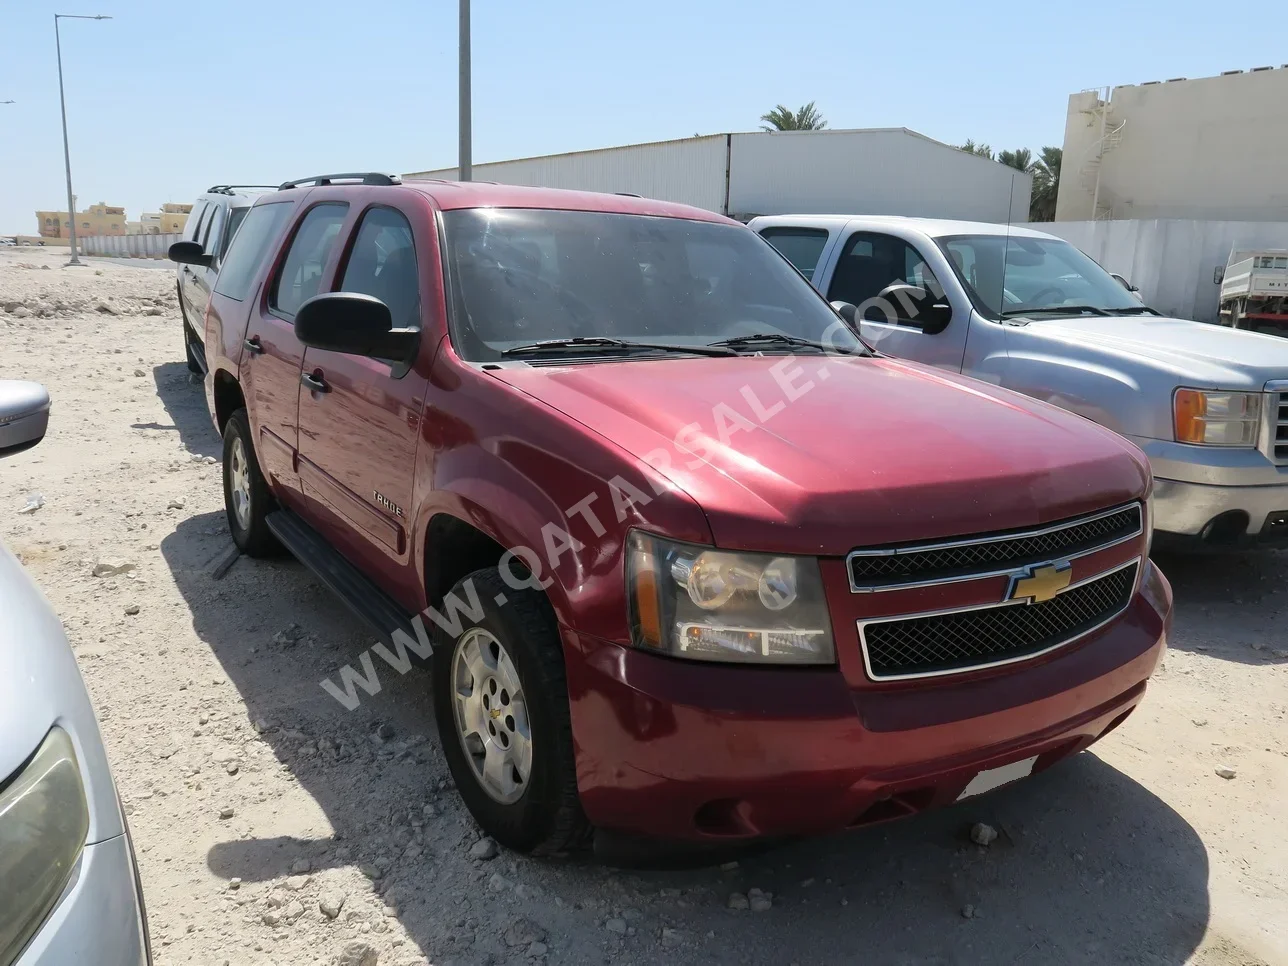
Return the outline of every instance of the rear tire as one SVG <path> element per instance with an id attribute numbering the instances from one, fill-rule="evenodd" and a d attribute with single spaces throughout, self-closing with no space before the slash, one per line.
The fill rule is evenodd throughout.
<path id="1" fill-rule="evenodd" d="M 500 844 L 517 851 L 545 855 L 579 850 L 589 844 L 591 828 L 583 812 L 578 794 L 569 703 L 562 647 L 554 616 L 544 595 L 534 590 L 516 590 L 507 585 L 496 568 L 481 568 L 461 580 L 449 593 L 481 618 L 458 612 L 462 631 L 454 637 L 435 623 L 432 685 L 436 720 L 443 750 L 460 795 L 477 823 Z M 494 757 L 502 763 L 491 768 Z"/>
<path id="2" fill-rule="evenodd" d="M 258 463 L 246 410 L 242 407 L 231 415 L 224 429 L 223 480 L 227 520 L 234 542 L 241 551 L 251 557 L 276 556 L 280 551 L 280 544 L 267 526 L 266 518 L 277 506 Z"/>

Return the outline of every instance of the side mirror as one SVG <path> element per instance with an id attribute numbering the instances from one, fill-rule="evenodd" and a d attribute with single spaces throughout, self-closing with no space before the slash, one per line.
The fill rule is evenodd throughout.
<path id="1" fill-rule="evenodd" d="M 833 310 L 847 322 L 852 325 L 857 324 L 857 307 L 850 303 L 842 301 L 834 301 L 830 303 Z"/>
<path id="2" fill-rule="evenodd" d="M 47 390 L 41 384 L 29 382 L 0 380 L 0 457 L 16 454 L 34 446 L 44 438 L 47 430 L 51 402 Z"/>
<path id="3" fill-rule="evenodd" d="M 168 250 L 169 259 L 180 264 L 190 264 L 205 267 L 209 267 L 213 264 L 214 256 L 206 253 L 200 243 L 193 241 L 180 241 L 172 244 Z"/>
<path id="4" fill-rule="evenodd" d="M 887 286 L 878 294 L 878 298 L 886 301 L 894 307 L 897 319 L 904 320 L 928 334 L 936 334 L 943 331 L 951 321 L 953 311 L 942 293 L 938 296 L 928 288 L 908 283 L 899 282 Z"/>
<path id="5" fill-rule="evenodd" d="M 1135 294 L 1139 289 L 1128 281 L 1125 277 L 1116 273 L 1111 273 L 1111 276 L 1117 281 L 1128 291 Z"/>
<path id="6" fill-rule="evenodd" d="M 945 301 L 937 301 L 928 306 L 924 315 L 925 320 L 922 325 L 922 331 L 927 334 L 937 334 L 945 330 L 951 322 L 952 316 L 952 306 Z"/>
<path id="7" fill-rule="evenodd" d="M 419 340 L 419 331 L 415 329 L 393 329 L 391 312 L 384 302 L 367 294 L 338 292 L 319 294 L 305 301 L 296 312 L 294 326 L 297 338 L 308 347 L 387 360 L 406 361 L 414 352 Z"/>
<path id="8" fill-rule="evenodd" d="M 1223 283 L 1225 272 L 1225 267 L 1219 265 L 1214 269 L 1213 280 L 1214 284 L 1219 285 Z"/>

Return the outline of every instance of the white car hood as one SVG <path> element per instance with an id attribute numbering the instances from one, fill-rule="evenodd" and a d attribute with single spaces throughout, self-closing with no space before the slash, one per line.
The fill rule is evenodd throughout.
<path id="1" fill-rule="evenodd" d="M 1178 384 L 1200 388 L 1261 390 L 1267 381 L 1288 379 L 1288 338 L 1234 329 L 1217 325 L 1163 317 L 1145 316 L 1102 317 L 1085 316 L 1067 319 L 1033 319 L 1024 327 L 1028 334 L 1086 348 L 1097 348 L 1118 356 L 1138 359 L 1175 375 Z"/>
<path id="2" fill-rule="evenodd" d="M 0 679 L 0 784 L 4 784 L 35 752 L 55 723 L 68 732 L 74 743 L 89 804 L 90 820 L 89 845 L 124 833 L 116 794 L 94 711 L 63 627 L 46 599 L 14 556 L 0 545 Z"/>

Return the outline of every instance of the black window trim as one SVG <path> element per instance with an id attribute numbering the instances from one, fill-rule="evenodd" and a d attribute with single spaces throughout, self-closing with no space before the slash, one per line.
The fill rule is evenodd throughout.
<path id="1" fill-rule="evenodd" d="M 831 292 L 835 282 L 837 270 L 855 239 L 861 236 L 887 238 L 901 243 L 912 250 L 935 278 L 936 282 L 942 290 L 943 286 L 921 249 L 916 243 L 902 236 L 882 231 L 860 228 L 853 231 L 843 240 L 834 265 L 827 295 L 828 301 L 838 301 Z M 871 324 L 892 325 L 924 333 L 924 323 L 897 315 L 893 322 L 889 321 L 867 320 L 858 317 L 859 322 L 867 321 Z M 952 305 L 945 290 L 944 300 Z M 896 299 L 895 306 L 900 308 Z"/>
<path id="2" fill-rule="evenodd" d="M 279 282 L 299 230 L 310 213 L 317 208 L 325 206 L 341 207 L 346 210 L 345 221 L 350 217 L 352 207 L 349 201 L 341 199 L 321 199 L 297 213 L 295 222 L 291 227 L 289 236 L 278 248 L 280 258 L 266 281 L 265 308 L 268 314 L 285 322 L 293 324 L 294 314 L 281 311 L 274 303 Z M 325 265 L 323 271 L 325 275 Z"/>

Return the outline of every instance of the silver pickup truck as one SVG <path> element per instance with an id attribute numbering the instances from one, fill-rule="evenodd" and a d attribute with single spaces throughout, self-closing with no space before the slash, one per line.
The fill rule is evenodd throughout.
<path id="1" fill-rule="evenodd" d="M 1087 417 L 1128 437 L 1148 455 L 1155 476 L 1154 525 L 1160 543 L 1196 549 L 1288 544 L 1288 339 L 1165 317 L 1143 304 L 1130 285 L 1060 238 L 1021 227 L 888 216 L 801 215 L 756 218 L 749 223 L 803 273 L 879 351 L 966 374 L 1055 404 Z"/>

